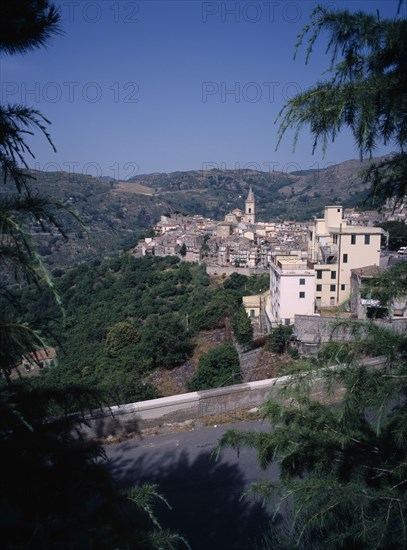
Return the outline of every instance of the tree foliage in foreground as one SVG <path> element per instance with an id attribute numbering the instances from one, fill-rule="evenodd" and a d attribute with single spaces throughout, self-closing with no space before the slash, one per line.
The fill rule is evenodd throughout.
<path id="1" fill-rule="evenodd" d="M 401 548 L 407 545 L 405 525 L 407 518 L 407 409 L 405 405 L 407 397 L 406 335 L 399 338 L 397 349 L 393 348 L 381 367 L 373 369 L 361 366 L 360 359 L 351 351 L 347 362 L 335 370 L 325 369 L 303 374 L 295 379 L 274 399 L 269 400 L 261 409 L 273 427 L 270 432 L 242 432 L 231 430 L 221 440 L 220 447 L 230 446 L 238 450 L 243 447 L 252 447 L 256 449 L 261 467 L 266 468 L 275 462 L 280 467 L 280 481 L 255 483 L 252 487 L 253 492 L 266 500 L 277 502 L 276 511 L 286 510 L 286 532 L 275 524 L 273 533 L 263 547 L 272 548 L 274 543 L 280 548 L 324 548 L 340 549 Z M 334 408 L 314 399 L 311 390 L 316 378 L 323 378 L 327 392 L 340 386 L 344 387 L 344 398 Z"/>
<path id="2" fill-rule="evenodd" d="M 37 110 L 18 104 L 0 104 L 0 169 L 3 187 L 0 199 L 0 253 L 1 285 L 0 294 L 7 302 L 7 308 L 0 307 L 0 339 L 1 343 L 0 362 L 1 373 L 8 381 L 12 369 L 33 349 L 44 346 L 43 340 L 35 327 L 21 321 L 21 306 L 15 298 L 14 291 L 15 283 L 22 285 L 31 282 L 38 284 L 43 282 L 53 289 L 52 282 L 35 247 L 28 228 L 29 224 L 35 224 L 40 227 L 48 224 L 64 235 L 58 214 L 63 205 L 31 190 L 29 183 L 30 178 L 20 169 L 20 165 L 27 167 L 26 155 L 34 157 L 26 141 L 27 135 L 38 131 L 53 146 L 47 128 L 49 121 Z M 49 38 L 59 33 L 59 12 L 53 4 L 47 1 L 33 2 L 19 0 L 2 7 L 0 49 L 1 54 L 25 53 L 43 46 Z"/>
<path id="3" fill-rule="evenodd" d="M 254 494 L 273 504 L 276 513 L 282 512 L 286 519 L 283 524 L 276 522 L 264 538 L 260 548 L 341 549 L 382 549 L 403 548 L 407 546 L 407 400 L 407 333 L 400 334 L 371 321 L 364 323 L 350 323 L 339 319 L 332 330 L 341 330 L 346 323 L 352 338 L 346 341 L 331 341 L 322 348 L 315 363 L 320 369 L 301 373 L 295 377 L 263 405 L 262 411 L 272 424 L 270 432 L 243 432 L 230 429 L 221 440 L 218 449 L 247 447 L 256 449 L 260 465 L 265 469 L 274 463 L 280 467 L 280 480 L 254 483 L 251 488 Z M 368 287 L 388 303 L 390 298 L 387 286 L 394 280 L 392 300 L 406 295 L 407 261 L 368 281 Z M 375 367 L 364 366 L 363 360 L 368 356 L 381 356 L 381 363 Z M 334 408 L 321 401 L 321 383 L 330 401 L 337 396 Z M 336 365 L 335 369 L 322 366 Z"/>
<path id="4" fill-rule="evenodd" d="M 64 390 L 46 389 L 38 390 L 19 384 L 14 384 L 1 393 L 0 450 L 3 467 L 8 474 L 2 476 L 0 505 L 3 548 L 13 549 L 72 548 L 106 548 L 164 549 L 169 550 L 187 546 L 182 537 L 175 532 L 170 532 L 159 524 L 155 510 L 161 502 L 168 505 L 155 484 L 148 483 L 133 487 L 126 492 L 119 491 L 106 467 L 106 457 L 100 444 L 93 441 L 84 441 L 77 432 L 83 422 L 80 417 L 64 416 L 44 421 L 51 401 L 58 401 L 60 408 L 66 408 L 66 402 L 76 394 L 78 407 L 80 397 L 86 402 L 95 398 L 94 391 L 86 395 L 83 389 L 68 388 Z"/>
<path id="5" fill-rule="evenodd" d="M 359 11 L 352 13 L 347 10 L 333 10 L 328 7 L 318 6 L 312 13 L 310 21 L 299 36 L 296 51 L 306 41 L 306 62 L 311 57 L 317 39 L 324 33 L 328 34 L 327 53 L 331 53 L 331 63 L 327 71 L 328 77 L 288 101 L 280 114 L 279 142 L 288 128 L 295 128 L 294 146 L 303 127 L 309 127 L 314 140 L 313 152 L 321 142 L 324 153 L 329 142 L 334 142 L 341 130 L 346 128 L 350 130 L 361 158 L 365 156 L 370 157 L 381 144 L 394 146 L 396 153 L 378 164 L 370 166 L 364 173 L 364 180 L 372 184 L 372 194 L 387 198 L 403 199 L 406 191 L 407 156 L 405 152 L 407 137 L 407 21 L 400 15 L 393 19 L 382 19 L 379 14 L 372 15 Z"/>
<path id="6" fill-rule="evenodd" d="M 80 434 L 81 417 L 64 415 L 47 419 L 50 407 L 55 406 L 61 411 L 69 410 L 75 403 L 77 411 L 98 399 L 96 392 L 72 384 L 61 389 L 53 385 L 37 387 L 12 380 L 10 375 L 15 366 L 36 349 L 45 347 L 46 343 L 34 326 L 41 316 L 38 310 L 28 312 L 27 302 L 18 300 L 22 293 L 14 291 L 32 282 L 44 293 L 47 289 L 58 301 L 58 295 L 31 238 L 29 227 L 34 222 L 40 227 L 49 224 L 63 233 L 58 210 L 62 205 L 54 203 L 46 197 L 32 191 L 27 174 L 20 170 L 20 164 L 27 168 L 26 155 L 34 157 L 25 139 L 29 133 L 40 132 L 52 144 L 46 128 L 48 121 L 40 112 L 22 105 L 0 105 L 0 165 L 4 187 L 0 196 L 0 264 L 1 270 L 0 337 L 0 368 L 5 379 L 0 381 L 0 451 L 3 469 L 0 486 L 1 545 L 7 549 L 79 548 L 107 548 L 173 549 L 185 544 L 181 536 L 160 527 L 152 509 L 156 502 L 165 500 L 152 483 L 135 488 L 123 495 L 115 485 L 105 466 L 103 448 L 95 442 L 86 442 Z M 0 53 L 23 53 L 44 46 L 50 37 L 58 33 L 60 15 L 54 3 L 44 0 L 16 0 L 2 4 L 0 23 Z M 21 320 L 28 313 L 32 314 L 31 323 Z"/>

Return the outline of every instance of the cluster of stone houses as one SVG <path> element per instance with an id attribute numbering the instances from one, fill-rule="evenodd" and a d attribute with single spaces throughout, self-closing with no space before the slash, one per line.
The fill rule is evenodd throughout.
<path id="1" fill-rule="evenodd" d="M 161 220 L 155 227 L 155 237 L 140 242 L 134 251 L 136 255 L 154 254 L 158 256 L 177 255 L 188 261 L 204 262 L 209 266 L 216 266 L 221 274 L 223 268 L 233 269 L 250 268 L 251 273 L 257 269 L 270 271 L 270 288 L 264 294 L 245 298 L 244 303 L 248 315 L 255 320 L 259 320 L 263 310 L 269 326 L 279 323 L 292 324 L 296 315 L 315 315 L 324 310 L 335 308 L 346 302 L 352 306 L 354 315 L 365 315 L 369 308 L 376 308 L 378 304 L 354 302 L 364 277 L 380 269 L 381 247 L 386 232 L 374 225 L 383 218 L 375 211 L 362 213 L 336 205 L 325 207 L 324 217 L 307 223 L 291 222 L 257 222 L 256 217 L 256 203 L 254 193 L 250 187 L 244 210 L 236 209 L 226 215 L 224 221 L 218 223 L 202 216 L 189 216 L 177 215 L 170 217 L 162 216 Z M 404 306 L 395 309 L 395 314 L 404 316 L 406 311 Z"/>
<path id="2" fill-rule="evenodd" d="M 205 262 L 208 266 L 229 267 L 239 267 L 255 269 L 268 269 L 271 253 L 287 253 L 294 251 L 306 252 L 307 240 L 306 236 L 307 224 L 296 222 L 257 222 L 256 217 L 256 201 L 251 187 L 245 202 L 245 210 L 236 209 L 226 215 L 224 221 L 218 222 L 198 215 L 188 216 L 177 214 L 170 216 L 161 216 L 161 220 L 154 227 L 155 236 L 140 241 L 132 253 L 137 256 L 152 254 L 157 256 L 176 255 L 187 261 L 196 262 Z"/>

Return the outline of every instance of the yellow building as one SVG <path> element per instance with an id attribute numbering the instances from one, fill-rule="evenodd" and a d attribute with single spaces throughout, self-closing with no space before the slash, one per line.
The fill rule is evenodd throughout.
<path id="1" fill-rule="evenodd" d="M 253 323 L 257 325 L 260 332 L 267 332 L 267 316 L 264 314 L 269 306 L 270 298 L 270 292 L 268 288 L 267 290 L 259 294 L 254 295 L 244 296 L 242 299 L 245 310 L 253 325 Z"/>
<path id="2" fill-rule="evenodd" d="M 315 275 L 315 303 L 317 307 L 331 307 L 339 305 L 350 297 L 351 285 L 351 270 L 364 266 L 380 265 L 380 254 L 381 236 L 383 232 L 382 228 L 363 226 L 352 226 L 343 218 L 343 206 L 326 206 L 324 218 L 315 220 L 309 228 L 308 245 L 310 260 L 314 263 Z"/>

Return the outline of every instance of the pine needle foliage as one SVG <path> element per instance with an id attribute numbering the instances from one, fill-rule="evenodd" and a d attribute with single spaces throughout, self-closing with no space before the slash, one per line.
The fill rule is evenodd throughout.
<path id="1" fill-rule="evenodd" d="M 277 148 L 286 130 L 294 128 L 294 149 L 303 126 L 309 128 L 313 138 L 313 153 L 319 144 L 325 154 L 329 142 L 334 142 L 341 130 L 348 128 L 352 133 L 360 158 L 371 157 L 380 144 L 393 145 L 396 153 L 377 165 L 370 166 L 363 174 L 364 179 L 372 184 L 372 196 L 403 200 L 406 190 L 407 162 L 405 152 L 407 136 L 407 22 L 400 12 L 394 19 L 384 19 L 378 15 L 370 15 L 362 11 L 352 13 L 347 10 L 333 9 L 319 5 L 312 12 L 309 23 L 299 36 L 295 51 L 296 56 L 302 45 L 306 46 L 306 64 L 309 60 L 319 37 L 328 33 L 326 52 L 330 57 L 330 64 L 323 79 L 310 88 L 289 100 L 279 114 L 280 123 Z"/>
<path id="2" fill-rule="evenodd" d="M 0 297 L 5 297 L 9 303 L 4 306 L 3 300 L 0 306 L 0 338 L 2 345 L 0 370 L 9 382 L 11 370 L 19 364 L 24 356 L 33 350 L 46 347 L 46 343 L 34 328 L 26 326 L 21 320 L 21 311 L 13 293 L 15 287 L 30 283 L 34 283 L 40 287 L 45 284 L 52 290 L 55 300 L 60 304 L 59 298 L 52 280 L 42 261 L 31 234 L 32 227 L 36 225 L 43 230 L 53 228 L 66 237 L 60 218 L 61 209 L 67 210 L 77 219 L 77 215 L 60 202 L 51 200 L 47 197 L 31 190 L 30 184 L 33 177 L 28 171 L 27 157 L 35 158 L 26 138 L 38 132 L 43 135 L 54 151 L 56 150 L 48 131 L 49 121 L 40 111 L 20 104 L 0 105 L 0 170 L 3 186 L 0 201 Z M 45 46 L 51 37 L 62 33 L 59 26 L 60 14 L 55 4 L 46 0 L 19 0 L 2 6 L 2 16 L 0 22 L 0 53 L 8 55 L 25 53 Z"/>

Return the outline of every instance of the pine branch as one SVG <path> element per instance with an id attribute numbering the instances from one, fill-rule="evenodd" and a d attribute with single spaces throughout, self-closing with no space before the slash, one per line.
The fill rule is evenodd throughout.
<path id="1" fill-rule="evenodd" d="M 2 7 L 2 16 L 0 20 L 0 49 L 9 54 L 22 54 L 45 46 L 53 36 L 61 35 L 62 31 L 59 25 L 60 19 L 60 13 L 54 4 L 50 4 L 47 0 L 19 0 L 19 1 L 5 3 Z"/>

